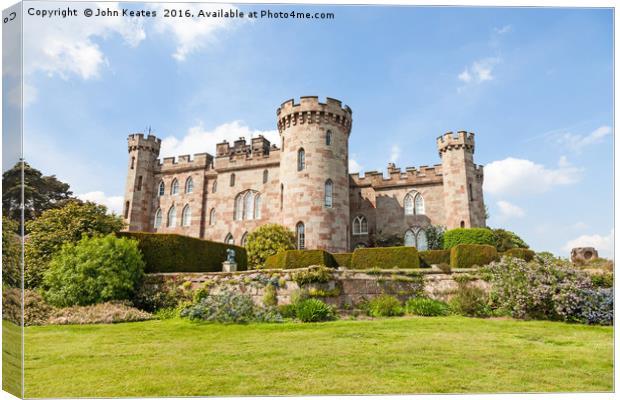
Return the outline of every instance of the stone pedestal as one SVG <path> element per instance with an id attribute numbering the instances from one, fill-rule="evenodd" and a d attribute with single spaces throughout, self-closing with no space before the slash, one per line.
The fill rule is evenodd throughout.
<path id="1" fill-rule="evenodd" d="M 237 263 L 235 262 L 224 261 L 222 265 L 223 265 L 222 271 L 225 272 L 233 272 L 237 271 Z"/>

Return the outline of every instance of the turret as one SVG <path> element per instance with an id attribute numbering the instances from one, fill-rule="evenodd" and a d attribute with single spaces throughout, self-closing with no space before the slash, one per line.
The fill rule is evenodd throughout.
<path id="1" fill-rule="evenodd" d="M 476 166 L 473 159 L 473 155 L 475 147 L 474 134 L 463 131 L 459 131 L 455 137 L 451 131 L 437 138 L 437 146 L 442 162 L 443 184 L 445 208 L 446 228 L 451 229 L 461 227 L 485 227 L 485 214 L 482 189 L 483 177 L 483 171 L 481 166 Z"/>
<path id="2" fill-rule="evenodd" d="M 327 98 L 325 103 L 321 103 L 316 96 L 302 97 L 297 105 L 293 100 L 285 101 L 277 111 L 278 129 L 282 139 L 282 146 L 280 164 L 280 205 L 282 212 L 282 223 L 297 233 L 297 247 L 325 249 L 332 252 L 346 252 L 349 248 L 349 211 L 348 140 L 352 124 L 352 111 L 338 100 Z"/>
<path id="3" fill-rule="evenodd" d="M 161 144 L 161 140 L 150 134 L 145 138 L 143 133 L 129 134 L 128 141 L 128 146 L 129 158 L 127 179 L 125 189 L 125 193 L 123 215 L 128 230 L 137 231 L 149 231 L 152 226 L 151 215 L 151 207 L 155 186 L 153 179 L 154 169 L 157 164 Z"/>

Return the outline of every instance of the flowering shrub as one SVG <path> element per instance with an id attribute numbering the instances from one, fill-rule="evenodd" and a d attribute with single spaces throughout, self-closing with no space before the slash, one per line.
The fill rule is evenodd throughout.
<path id="1" fill-rule="evenodd" d="M 469 317 L 476 317 L 483 318 L 491 316 L 491 308 L 489 304 L 489 295 L 482 289 L 466 282 L 458 283 L 458 288 L 456 292 L 449 302 L 449 305 L 453 313 Z"/>
<path id="2" fill-rule="evenodd" d="M 211 294 L 200 299 L 197 303 L 193 304 L 181 311 L 181 317 L 187 317 L 192 320 L 200 320 L 223 323 L 275 322 L 280 322 L 282 319 L 281 315 L 274 309 L 270 308 L 261 308 L 255 305 L 251 297 L 246 294 L 236 293 L 229 291 L 224 291 L 217 294 Z"/>

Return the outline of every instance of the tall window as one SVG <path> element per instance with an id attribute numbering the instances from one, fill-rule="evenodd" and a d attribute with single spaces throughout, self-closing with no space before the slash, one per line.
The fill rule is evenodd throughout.
<path id="1" fill-rule="evenodd" d="M 332 133 L 329 129 L 326 133 L 326 145 L 331 145 L 332 141 Z"/>
<path id="2" fill-rule="evenodd" d="M 261 219 L 261 198 L 260 194 L 257 194 L 254 201 L 254 211 L 255 219 Z"/>
<path id="3" fill-rule="evenodd" d="M 424 200 L 421 194 L 416 192 L 411 192 L 406 195 L 404 201 L 404 209 L 405 215 L 421 215 L 425 214 Z"/>
<path id="4" fill-rule="evenodd" d="M 235 185 L 235 178 L 236 178 L 234 173 L 233 172 L 230 176 L 230 185 L 231 187 Z"/>
<path id="5" fill-rule="evenodd" d="M 217 180 L 214 180 L 212 187 L 212 193 L 216 193 L 217 189 Z"/>
<path id="6" fill-rule="evenodd" d="M 143 177 L 141 176 L 138 177 L 137 187 L 137 191 L 141 191 L 142 187 Z"/>
<path id="7" fill-rule="evenodd" d="M 229 232 L 225 238 L 225 243 L 228 244 L 234 244 L 234 239 L 230 232 Z"/>
<path id="8" fill-rule="evenodd" d="M 327 207 L 331 208 L 333 205 L 333 183 L 329 178 L 325 183 L 325 200 L 324 198 L 325 207 Z"/>
<path id="9" fill-rule="evenodd" d="M 190 226 L 191 222 L 191 209 L 189 205 L 186 205 L 183 210 L 182 215 L 182 221 L 181 223 L 183 227 L 185 227 Z"/>
<path id="10" fill-rule="evenodd" d="M 187 193 L 188 194 L 193 192 L 193 181 L 192 177 L 188 177 L 185 184 L 185 193 Z"/>
<path id="11" fill-rule="evenodd" d="M 154 223 L 154 228 L 160 228 L 162 223 L 162 211 L 163 210 L 159 209 L 156 211 Z"/>
<path id="12" fill-rule="evenodd" d="M 212 208 L 209 215 L 209 225 L 215 225 L 216 221 L 216 215 L 215 208 Z"/>
<path id="13" fill-rule="evenodd" d="M 135 165 L 135 157 L 132 157 L 131 160 L 131 164 L 130 168 L 133 169 L 134 169 Z"/>
<path id="14" fill-rule="evenodd" d="M 304 170 L 305 168 L 305 152 L 303 148 L 302 148 L 298 150 L 297 161 L 297 170 L 300 171 Z"/>
<path id="15" fill-rule="evenodd" d="M 417 215 L 424 215 L 425 213 L 425 209 L 424 200 L 421 194 L 419 193 L 414 197 L 415 213 Z"/>
<path id="16" fill-rule="evenodd" d="M 127 219 L 129 215 L 130 202 L 128 201 L 126 201 L 125 205 L 124 214 L 124 218 Z"/>
<path id="17" fill-rule="evenodd" d="M 167 217 L 167 226 L 170 227 L 175 227 L 176 225 L 176 209 L 174 205 L 169 209 Z"/>
<path id="18" fill-rule="evenodd" d="M 242 220 L 243 218 L 243 198 L 242 194 L 240 194 L 235 198 L 234 213 L 234 219 L 237 220 Z"/>
<path id="19" fill-rule="evenodd" d="M 249 191 L 245 194 L 244 199 L 244 219 L 249 220 L 253 219 L 254 215 L 254 193 L 250 191 Z"/>
<path id="20" fill-rule="evenodd" d="M 269 174 L 267 169 L 266 168 L 263 172 L 263 182 L 264 184 L 268 182 L 268 176 Z"/>
<path id="21" fill-rule="evenodd" d="M 407 246 L 415 246 L 415 236 L 413 232 L 414 231 L 408 230 L 405 232 L 404 239 L 404 245 Z"/>
<path id="22" fill-rule="evenodd" d="M 298 222 L 296 226 L 296 237 L 297 249 L 302 251 L 305 247 L 305 227 L 303 223 L 302 222 Z"/>
<path id="23" fill-rule="evenodd" d="M 404 243 L 405 246 L 415 246 L 419 250 L 423 251 L 424 250 L 428 250 L 428 244 L 426 232 L 423 228 L 410 229 L 405 232 Z"/>
<path id="24" fill-rule="evenodd" d="M 260 193 L 250 190 L 239 193 L 235 198 L 234 209 L 234 220 L 249 220 L 258 219 L 261 217 L 260 204 Z"/>
<path id="25" fill-rule="evenodd" d="M 473 192 L 473 188 L 471 182 L 468 186 L 469 190 L 469 200 L 472 201 L 474 200 Z"/>
<path id="26" fill-rule="evenodd" d="M 242 237 L 240 243 L 241 246 L 245 247 L 247 240 L 248 233 L 246 232 L 245 232 Z"/>
<path id="27" fill-rule="evenodd" d="M 158 192 L 159 196 L 163 196 L 165 193 L 165 185 L 163 181 L 161 181 L 158 188 Z"/>
<path id="28" fill-rule="evenodd" d="M 179 192 L 179 183 L 177 179 L 175 178 L 172 183 L 171 190 L 171 194 L 173 195 L 177 195 Z"/>
<path id="29" fill-rule="evenodd" d="M 353 221 L 353 235 L 359 235 L 368 234 L 368 224 L 367 220 L 365 216 L 360 215 L 356 217 Z"/>

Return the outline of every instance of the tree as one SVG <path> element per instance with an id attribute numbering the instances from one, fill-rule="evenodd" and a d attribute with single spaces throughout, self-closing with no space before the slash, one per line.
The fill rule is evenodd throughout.
<path id="1" fill-rule="evenodd" d="M 513 232 L 507 230 L 501 229 L 492 229 L 493 234 L 495 238 L 495 245 L 498 252 L 504 252 L 512 248 L 529 248 L 528 244 L 523 241 L 518 235 Z"/>
<path id="2" fill-rule="evenodd" d="M 33 288 L 39 286 L 44 272 L 47 268 L 53 254 L 61 249 L 63 244 L 77 242 L 85 235 L 89 236 L 113 233 L 120 231 L 124 226 L 122 219 L 118 216 L 108 214 L 105 206 L 89 202 L 82 202 L 78 200 L 69 200 L 62 208 L 46 210 L 37 219 L 30 221 L 25 225 L 29 232 L 25 248 L 25 267 L 24 278 L 26 288 Z"/>
<path id="3" fill-rule="evenodd" d="M 2 280 L 3 284 L 12 287 L 20 287 L 20 266 L 21 244 L 20 237 L 15 232 L 19 230 L 19 224 L 15 221 L 9 219 L 3 216 L 2 221 Z"/>
<path id="4" fill-rule="evenodd" d="M 44 297 L 50 304 L 60 307 L 78 305 L 82 306 L 114 300 L 129 300 L 136 291 L 143 277 L 145 265 L 138 247 L 137 241 L 125 238 L 118 238 L 111 234 L 104 237 L 91 237 L 85 236 L 77 243 L 66 242 L 60 251 L 54 254 L 44 275 L 43 286 L 44 290 Z"/>
<path id="5" fill-rule="evenodd" d="M 28 163 L 19 161 L 13 168 L 4 172 L 2 176 L 3 192 L 2 197 L 3 215 L 15 220 L 21 220 L 21 213 L 20 209 L 22 185 L 22 163 L 23 165 L 24 214 L 24 220 L 29 221 L 39 216 L 46 210 L 61 206 L 64 202 L 72 197 L 72 193 L 69 189 L 69 185 L 60 181 L 53 175 L 49 176 L 45 176 L 38 170 L 31 167 Z"/>
<path id="6" fill-rule="evenodd" d="M 266 258 L 280 251 L 295 249 L 295 236 L 293 232 L 284 226 L 276 224 L 265 224 L 250 233 L 247 238 L 246 245 L 246 249 L 249 267 L 257 269 L 263 268 Z"/>
<path id="7" fill-rule="evenodd" d="M 445 227 L 438 225 L 430 225 L 424 229 L 427 237 L 428 250 L 436 250 L 443 249 L 444 243 L 444 237 Z"/>

